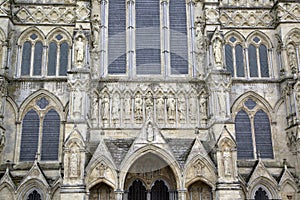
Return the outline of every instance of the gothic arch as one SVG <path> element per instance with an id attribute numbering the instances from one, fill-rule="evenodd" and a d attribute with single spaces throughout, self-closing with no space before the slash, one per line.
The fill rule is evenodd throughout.
<path id="1" fill-rule="evenodd" d="M 239 40 L 235 43 L 240 44 L 244 47 L 245 47 L 245 42 L 246 40 L 244 36 L 240 33 L 234 30 L 232 31 L 230 31 L 226 33 L 224 37 L 226 42 L 228 42 L 231 37 L 234 36 Z"/>
<path id="2" fill-rule="evenodd" d="M 252 91 L 249 91 L 241 95 L 237 98 L 236 99 L 233 103 L 231 107 L 231 113 L 235 116 L 238 111 L 239 111 L 242 106 L 243 101 L 244 101 L 248 98 L 254 98 L 252 99 L 256 100 L 263 105 L 264 110 L 269 116 L 270 118 L 270 113 L 272 113 L 273 109 L 271 105 L 270 105 L 268 101 L 266 101 L 263 97 L 256 93 Z"/>
<path id="3" fill-rule="evenodd" d="M 18 111 L 18 105 L 17 104 L 12 97 L 8 96 L 6 99 L 6 101 L 13 109 L 16 119 L 20 118 L 18 116 L 19 112 Z"/>
<path id="4" fill-rule="evenodd" d="M 214 191 L 216 187 L 217 178 L 216 174 L 217 172 L 215 167 L 213 163 L 204 157 L 200 155 L 198 155 L 193 158 L 187 163 L 186 164 L 184 168 L 184 181 L 183 185 L 187 188 L 197 181 L 200 181 L 205 183 L 210 186 Z M 188 170 L 190 170 L 197 161 L 199 161 L 203 163 L 207 168 L 209 170 L 210 174 L 206 174 L 201 176 L 196 176 L 187 182 L 187 174 Z M 212 175 L 212 177 L 209 177 L 209 175 Z"/>
<path id="5" fill-rule="evenodd" d="M 15 190 L 11 185 L 6 182 L 4 182 L 0 187 L 0 193 L 4 192 L 2 191 L 6 189 L 9 191 L 13 198 L 15 197 Z M 5 196 L 6 198 L 8 197 L 6 196 Z M 0 196 L 1 198 L 1 194 Z"/>
<path id="6" fill-rule="evenodd" d="M 246 41 L 247 46 L 252 43 L 254 42 L 250 41 L 257 36 L 261 37 L 262 41 L 259 43 L 264 44 L 269 48 L 269 49 L 274 47 L 269 37 L 264 33 L 260 31 L 255 31 L 251 33 L 247 36 Z"/>
<path id="7" fill-rule="evenodd" d="M 252 181 L 252 183 L 248 183 L 248 184 L 250 187 L 248 189 L 248 198 L 250 199 L 254 199 L 255 193 L 260 187 L 266 191 L 268 195 L 269 199 L 279 199 L 278 192 L 276 188 L 277 188 L 277 184 L 275 180 L 274 181 L 267 179 L 269 178 L 264 177 L 260 177 Z"/>
<path id="8" fill-rule="evenodd" d="M 94 186 L 102 182 L 113 188 L 115 191 L 117 188 L 117 176 L 116 167 L 112 161 L 110 159 L 103 155 L 102 155 L 96 159 L 95 162 L 90 165 L 87 166 L 85 170 L 86 172 L 86 176 L 85 180 L 86 180 L 87 189 L 89 190 Z M 103 163 L 107 165 L 107 168 L 109 168 L 113 175 L 113 179 L 115 180 L 110 180 L 110 179 L 106 177 L 102 177 L 98 178 L 95 180 L 92 179 L 93 174 L 92 174 L 94 169 L 95 170 L 98 165 L 100 164 Z M 91 180 L 88 179 L 91 178 Z"/>
<path id="9" fill-rule="evenodd" d="M 49 39 L 53 38 L 55 34 L 57 34 L 61 33 L 66 36 L 66 39 L 62 41 L 66 41 L 71 48 L 72 44 L 72 37 L 68 31 L 63 28 L 59 27 L 57 28 L 55 28 L 50 31 L 46 36 L 47 40 L 46 42 L 47 44 L 49 43 Z"/>
<path id="10" fill-rule="evenodd" d="M 160 148 L 152 145 L 148 145 L 134 151 L 134 153 L 132 153 L 129 149 L 129 151 L 122 162 L 120 166 L 120 169 L 122 169 L 122 172 L 120 172 L 120 177 L 119 182 L 120 186 L 118 187 L 123 188 L 126 180 L 126 176 L 132 164 L 140 158 L 149 153 L 152 153 L 159 157 L 168 164 L 168 165 L 171 169 L 175 177 L 177 187 L 179 188 L 181 184 L 181 181 L 179 177 L 181 177 L 180 167 L 173 155 L 165 149 Z"/>
<path id="11" fill-rule="evenodd" d="M 40 37 L 42 43 L 45 44 L 45 36 L 44 34 L 39 28 L 35 27 L 31 27 L 25 30 L 21 33 L 19 38 L 17 42 L 18 45 L 22 46 L 23 44 L 27 39 L 30 35 L 30 34 L 34 33 L 38 35 L 38 37 Z"/>
<path id="12" fill-rule="evenodd" d="M 298 41 L 293 41 L 290 37 L 294 34 L 296 34 L 300 36 L 300 29 L 298 28 L 294 28 L 292 29 L 288 32 L 284 38 L 284 42 L 283 40 L 285 46 L 292 41 L 295 42 L 300 42 Z M 299 38 L 300 40 L 300 37 Z"/>
<path id="13" fill-rule="evenodd" d="M 42 199 L 49 200 L 48 192 L 49 188 L 43 184 L 44 183 L 39 180 L 34 178 L 35 179 L 28 180 L 27 182 L 23 183 L 17 188 L 16 192 L 18 197 L 17 196 L 17 200 L 22 200 L 26 198 L 31 192 L 35 190 L 41 195 Z"/>
<path id="14" fill-rule="evenodd" d="M 63 114 L 64 109 L 62 103 L 55 95 L 48 91 L 43 89 L 40 90 L 39 90 L 27 97 L 22 103 L 19 110 L 20 114 L 19 119 L 21 121 L 26 113 L 26 112 L 32 108 L 33 107 L 28 104 L 32 103 L 36 98 L 36 101 L 39 97 L 43 97 L 43 96 L 48 98 L 55 104 L 46 109 L 48 110 L 52 108 L 56 108 L 55 109 L 58 113 L 60 116 L 61 120 L 65 119 L 65 117 Z"/>

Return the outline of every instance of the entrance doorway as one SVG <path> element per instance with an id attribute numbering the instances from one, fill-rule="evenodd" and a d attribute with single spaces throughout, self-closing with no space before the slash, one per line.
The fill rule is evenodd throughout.
<path id="1" fill-rule="evenodd" d="M 213 198 L 212 192 L 212 188 L 208 185 L 205 183 L 201 181 L 197 181 L 188 187 L 188 200 L 196 200 L 194 199 L 201 200 L 212 200 Z"/>
<path id="2" fill-rule="evenodd" d="M 169 200 L 169 196 L 170 196 L 168 188 L 165 184 L 163 180 L 156 180 L 153 185 L 151 189 L 147 191 L 142 181 L 138 180 L 135 180 L 129 188 L 128 196 L 128 200 Z"/>
<path id="3" fill-rule="evenodd" d="M 90 189 L 90 194 L 89 199 L 92 200 L 97 200 L 101 199 L 106 200 L 115 200 L 115 194 L 113 188 L 104 183 L 99 183 Z"/>

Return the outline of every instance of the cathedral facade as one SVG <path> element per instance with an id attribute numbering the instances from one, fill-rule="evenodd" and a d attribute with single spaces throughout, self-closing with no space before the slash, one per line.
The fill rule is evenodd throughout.
<path id="1" fill-rule="evenodd" d="M 232 200 L 251 199 L 260 200 L 271 199 L 294 200 L 300 199 L 300 129 L 300 29 L 300 3 L 295 0 L 63 0 L 0 0 L 0 199 L 31 200 L 100 200 Z"/>

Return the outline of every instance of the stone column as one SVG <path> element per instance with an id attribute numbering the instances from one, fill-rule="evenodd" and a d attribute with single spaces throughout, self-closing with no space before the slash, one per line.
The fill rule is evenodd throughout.
<path id="1" fill-rule="evenodd" d="M 178 191 L 178 200 L 186 200 L 186 196 L 187 190 L 185 189 L 181 189 L 179 190 Z"/>

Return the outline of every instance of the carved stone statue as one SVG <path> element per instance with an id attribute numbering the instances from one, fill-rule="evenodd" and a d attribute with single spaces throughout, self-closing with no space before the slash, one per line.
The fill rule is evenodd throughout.
<path id="1" fill-rule="evenodd" d="M 222 54 L 223 50 L 222 45 L 222 41 L 218 38 L 217 37 L 213 44 L 213 49 L 215 64 L 218 65 L 222 65 L 223 63 Z"/>
<path id="2" fill-rule="evenodd" d="M 147 135 L 147 141 L 150 142 L 154 141 L 154 130 L 153 126 L 151 122 L 150 121 L 147 125 L 146 131 Z"/>
<path id="3" fill-rule="evenodd" d="M 102 114 L 102 119 L 105 120 L 109 119 L 109 97 L 106 95 L 105 94 L 102 100 L 101 106 Z"/>
<path id="4" fill-rule="evenodd" d="M 226 115 L 226 99 L 224 95 L 225 95 L 223 91 L 221 91 L 217 94 L 218 108 L 218 112 L 220 116 L 225 117 Z"/>
<path id="5" fill-rule="evenodd" d="M 204 165 L 199 159 L 195 164 L 194 167 L 195 176 L 202 176 L 203 175 L 203 171 Z"/>
<path id="6" fill-rule="evenodd" d="M 288 62 L 289 62 L 290 69 L 292 73 L 296 73 L 297 69 L 297 62 L 296 53 L 294 45 L 290 44 L 288 44 L 287 47 Z"/>
<path id="7" fill-rule="evenodd" d="M 99 177 L 105 177 L 105 174 L 107 169 L 107 165 L 105 163 L 101 162 L 99 166 L 98 165 L 97 169 L 99 173 Z"/>
<path id="8" fill-rule="evenodd" d="M 186 119 L 186 98 L 185 100 L 184 96 L 181 96 L 178 100 L 178 108 L 179 120 L 181 121 L 185 121 Z"/>
<path id="9" fill-rule="evenodd" d="M 136 98 L 135 99 L 135 119 L 138 120 L 142 120 L 143 118 L 143 101 L 140 94 L 137 94 Z"/>
<path id="10" fill-rule="evenodd" d="M 98 101 L 99 103 L 98 98 L 95 94 L 92 100 L 92 102 L 91 115 L 92 119 L 97 119 L 98 117 Z"/>
<path id="11" fill-rule="evenodd" d="M 1 128 L 1 135 L 0 144 L 0 148 L 3 148 L 5 146 L 6 140 L 5 133 Z"/>
<path id="12" fill-rule="evenodd" d="M 152 118 L 153 110 L 153 98 L 151 93 L 149 91 L 146 96 L 145 103 L 146 112 L 146 116 L 149 120 L 150 119 Z"/>
<path id="13" fill-rule="evenodd" d="M 175 99 L 173 97 L 169 97 L 167 101 L 167 105 L 168 119 L 170 120 L 174 120 L 175 118 L 175 112 L 176 108 Z"/>
<path id="14" fill-rule="evenodd" d="M 114 120 L 118 120 L 119 118 L 119 109 L 120 111 L 119 106 L 119 96 L 117 95 L 115 95 L 113 99 L 112 110 L 112 119 Z"/>
<path id="15" fill-rule="evenodd" d="M 74 91 L 73 102 L 73 114 L 74 118 L 79 118 L 81 114 L 82 110 L 83 96 L 82 98 L 81 92 L 77 91 L 75 93 Z"/>
<path id="16" fill-rule="evenodd" d="M 81 35 L 77 37 L 75 41 L 74 51 L 75 51 L 74 55 L 75 59 L 75 64 L 79 65 L 76 67 L 82 67 L 82 66 L 84 59 L 85 51 L 85 47 L 83 39 L 83 35 L 82 37 Z"/>
<path id="17" fill-rule="evenodd" d="M 70 171 L 69 176 L 74 178 L 78 177 L 79 161 L 78 156 L 76 152 L 72 151 L 71 156 L 70 154 L 69 169 Z"/>
<path id="18" fill-rule="evenodd" d="M 164 108 L 165 110 L 164 105 L 164 101 L 163 97 L 158 97 L 156 101 L 157 105 L 156 106 L 157 119 L 159 120 L 163 120 L 164 118 Z"/>
<path id="19" fill-rule="evenodd" d="M 195 96 L 191 96 L 189 99 L 189 116 L 191 120 L 196 120 L 197 116 L 197 100 Z"/>
<path id="20" fill-rule="evenodd" d="M 100 29 L 100 23 L 97 16 L 94 16 L 93 20 L 92 21 L 93 39 L 92 37 L 93 46 L 94 48 L 98 48 L 100 40 L 99 41 Z"/>
<path id="21" fill-rule="evenodd" d="M 200 118 L 203 119 L 207 119 L 207 100 L 205 96 L 203 95 L 201 95 L 199 101 L 199 106 Z"/>
<path id="22" fill-rule="evenodd" d="M 131 97 L 129 96 L 125 96 L 124 103 L 124 116 L 125 114 L 124 118 L 127 119 L 131 119 Z"/>
<path id="23" fill-rule="evenodd" d="M 225 176 L 229 176 L 232 175 L 232 158 L 230 149 L 227 145 L 224 149 L 223 154 L 223 158 L 224 170 L 224 174 Z"/>

